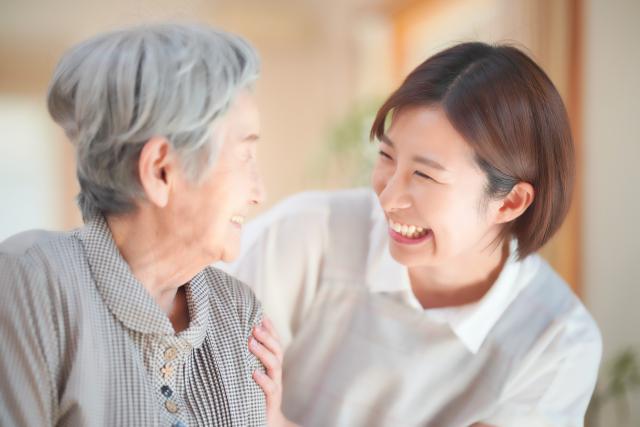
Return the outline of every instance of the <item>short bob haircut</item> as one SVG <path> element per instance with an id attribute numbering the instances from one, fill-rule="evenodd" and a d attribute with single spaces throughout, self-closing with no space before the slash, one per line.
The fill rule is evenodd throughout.
<path id="1" fill-rule="evenodd" d="M 259 74 L 259 60 L 253 48 L 241 37 L 199 25 L 173 24 L 154 24 L 140 26 L 99 35 L 72 48 L 63 56 L 56 68 L 49 88 L 48 107 L 51 116 L 64 130 L 76 149 L 77 172 L 80 188 L 78 203 L 85 220 L 97 211 L 105 215 L 126 213 L 134 209 L 136 201 L 144 197 L 138 174 L 139 155 L 146 142 L 153 136 L 165 136 L 178 155 L 189 178 L 196 182 L 214 161 L 217 147 L 214 122 L 226 112 L 239 90 L 251 85 Z"/>
<path id="2" fill-rule="evenodd" d="M 567 114 L 560 95 L 544 71 L 524 53 L 514 47 L 503 45 L 490 45 L 476 42 L 456 45 L 433 56 L 417 67 L 379 109 L 371 130 L 371 138 L 381 138 L 385 131 L 387 118 L 390 114 L 392 119 L 402 108 L 410 106 L 435 106 L 443 109 L 451 124 L 474 149 L 476 162 L 487 177 L 486 197 L 501 198 L 507 195 L 518 182 L 528 182 L 534 187 L 535 197 L 531 206 L 519 217 L 503 227 L 502 238 L 516 238 L 518 242 L 518 258 L 522 259 L 542 247 L 559 228 L 569 209 L 574 181 L 574 148 Z"/>

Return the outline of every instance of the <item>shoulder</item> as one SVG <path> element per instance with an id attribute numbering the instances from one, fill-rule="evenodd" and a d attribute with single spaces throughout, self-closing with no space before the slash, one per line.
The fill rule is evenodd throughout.
<path id="1" fill-rule="evenodd" d="M 510 306 L 506 314 L 510 318 L 508 331 L 503 331 L 520 344 L 526 344 L 522 348 L 528 348 L 526 358 L 557 361 L 575 359 L 581 359 L 580 363 L 590 365 L 593 370 L 599 365 L 602 351 L 602 336 L 595 321 L 585 306 L 568 285 L 540 255 L 535 254 L 523 259 L 519 279 L 527 282 L 515 301 Z"/>
<path id="2" fill-rule="evenodd" d="M 5 260 L 11 260 L 16 263 L 32 264 L 33 267 L 46 267 L 52 269 L 65 263 L 73 262 L 74 255 L 80 255 L 82 251 L 81 244 L 75 232 L 59 232 L 40 230 L 30 230 L 15 235 L 1 242 L 0 243 L 0 256 Z"/>
<path id="3" fill-rule="evenodd" d="M 513 285 L 524 285 L 518 296 L 509 307 L 500 323 L 498 336 L 501 350 L 509 355 L 511 360 L 506 365 L 511 367 L 506 383 L 502 390 L 496 414 L 484 422 L 495 425 L 517 425 L 521 424 L 522 408 L 526 408 L 528 414 L 549 420 L 555 420 L 554 425 L 576 425 L 582 419 L 595 386 L 602 353 L 602 338 L 596 323 L 580 300 L 558 274 L 537 254 L 523 259 L 519 278 L 520 282 Z"/>
<path id="4" fill-rule="evenodd" d="M 64 332 L 69 330 L 66 325 L 73 317 L 75 312 L 73 303 L 76 288 L 60 277 L 68 266 L 74 264 L 74 250 L 81 257 L 80 243 L 69 233 L 30 231 L 9 238 L 0 244 L 0 312 L 0 316 L 8 321 L 2 325 L 3 334 L 34 334 L 46 360 L 54 360 L 58 354 L 55 350 L 59 348 Z M 55 366 L 55 362 L 51 362 L 51 366 Z"/>
<path id="5" fill-rule="evenodd" d="M 13 236 L 0 243 L 0 256 L 2 287 L 19 286 L 36 281 L 43 282 L 49 282 L 58 276 L 63 268 L 74 262 L 74 253 L 80 255 L 82 250 L 79 242 L 71 232 L 55 232 L 40 230 L 31 230 Z"/>
<path id="6" fill-rule="evenodd" d="M 371 189 L 363 188 L 357 188 L 344 190 L 304 192 L 289 197 L 277 204 L 266 213 L 255 220 L 258 225 L 261 221 L 272 224 L 278 222 L 289 227 L 302 224 L 307 226 L 329 225 L 329 221 L 342 217 L 348 217 L 369 218 L 377 205 L 375 194 Z"/>
<path id="7" fill-rule="evenodd" d="M 534 255 L 532 261 L 539 264 L 532 279 L 532 291 L 530 295 L 533 302 L 542 309 L 542 313 L 550 323 L 557 325 L 569 341 L 590 343 L 601 346 L 602 338 L 597 324 L 581 300 L 564 280 L 547 262 L 538 255 Z"/>
<path id="8" fill-rule="evenodd" d="M 253 317 L 261 313 L 261 305 L 251 288 L 241 281 L 227 273 L 215 267 L 207 267 L 203 272 L 210 289 L 210 298 L 213 304 L 223 309 L 231 307 L 235 313 L 239 315 L 242 320 L 249 321 L 249 317 Z"/>
<path id="9" fill-rule="evenodd" d="M 8 238 L 0 243 L 0 255 L 11 255 L 18 256 L 23 255 L 35 248 L 41 247 L 45 247 L 58 240 L 65 237 L 68 233 L 48 231 L 44 230 L 30 230 L 19 233 Z"/>
<path id="10" fill-rule="evenodd" d="M 246 284 L 229 274 L 217 268 L 211 266 L 206 268 L 203 272 L 213 294 L 226 299 L 235 304 L 248 302 L 255 303 L 257 300 L 253 292 Z"/>
<path id="11" fill-rule="evenodd" d="M 73 285 L 80 282 L 76 279 L 81 273 L 80 269 L 84 267 L 84 250 L 75 232 L 54 232 L 39 230 L 34 230 L 18 234 L 0 243 L 0 290 L 4 295 L 2 299 L 6 304 L 5 308 L 11 310 L 18 306 L 22 306 L 30 311 L 68 316 L 71 314 L 62 312 L 63 301 L 68 301 L 77 291 L 87 288 Z"/>
<path id="12" fill-rule="evenodd" d="M 348 218 L 368 216 L 371 211 L 372 201 L 372 191 L 365 189 L 350 189 L 337 191 L 315 191 L 296 194 L 283 200 L 264 213 L 248 223 L 243 229 L 241 246 L 243 254 L 240 258 L 254 250 L 261 251 L 266 255 L 285 254 L 289 256 L 297 256 L 301 253 L 322 251 L 326 244 L 329 234 L 337 232 L 331 223 L 338 218 Z M 279 248 L 277 251 L 265 252 L 265 247 Z"/>
<path id="13" fill-rule="evenodd" d="M 362 188 L 351 189 L 332 191 L 310 191 L 295 194 L 284 199 L 278 203 L 265 214 L 263 216 L 267 216 L 272 220 L 290 219 L 301 216 L 318 217 L 322 217 L 330 214 L 332 209 L 343 207 L 350 208 L 356 206 L 370 203 L 373 194 L 370 189 Z"/>

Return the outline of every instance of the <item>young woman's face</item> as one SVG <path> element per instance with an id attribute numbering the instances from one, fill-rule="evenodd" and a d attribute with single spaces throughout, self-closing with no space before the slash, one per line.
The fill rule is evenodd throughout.
<path id="1" fill-rule="evenodd" d="M 491 202 L 485 199 L 486 176 L 476 164 L 473 149 L 452 126 L 443 111 L 436 107 L 412 107 L 403 109 L 396 114 L 389 129 L 380 142 L 380 152 L 372 177 L 372 184 L 387 218 L 390 237 L 390 252 L 397 261 L 408 267 L 444 265 L 449 262 L 464 260 L 487 248 L 500 232 L 499 227 L 492 215 Z"/>

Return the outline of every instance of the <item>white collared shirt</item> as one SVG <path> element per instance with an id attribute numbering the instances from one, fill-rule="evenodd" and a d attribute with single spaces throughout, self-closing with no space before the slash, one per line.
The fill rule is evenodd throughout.
<path id="1" fill-rule="evenodd" d="M 508 261 L 494 284 L 480 301 L 459 307 L 424 310 L 412 293 L 407 269 L 389 255 L 386 219 L 372 190 L 361 189 L 334 192 L 311 192 L 293 196 L 246 226 L 243 236 L 242 254 L 235 263 L 222 267 L 251 286 L 280 332 L 285 346 L 283 411 L 289 418 L 306 426 L 468 426 L 478 421 L 497 426 L 582 426 L 585 411 L 594 387 L 601 355 L 601 336 L 592 318 L 558 275 L 536 254 L 518 262 L 513 244 Z"/>

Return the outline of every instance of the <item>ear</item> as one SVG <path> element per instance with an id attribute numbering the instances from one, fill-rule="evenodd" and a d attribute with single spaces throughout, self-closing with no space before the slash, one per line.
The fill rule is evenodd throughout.
<path id="1" fill-rule="evenodd" d="M 496 223 L 507 223 L 514 220 L 523 214 L 533 201 L 535 196 L 535 191 L 532 185 L 526 182 L 518 182 L 512 189 L 509 194 L 500 201 L 499 207 L 496 213 Z"/>
<path id="2" fill-rule="evenodd" d="M 147 199 L 151 203 L 159 207 L 165 207 L 168 203 L 175 166 L 175 158 L 172 153 L 171 147 L 169 143 L 165 138 L 159 137 L 151 137 L 145 144 L 140 154 L 138 165 L 139 178 Z"/>

